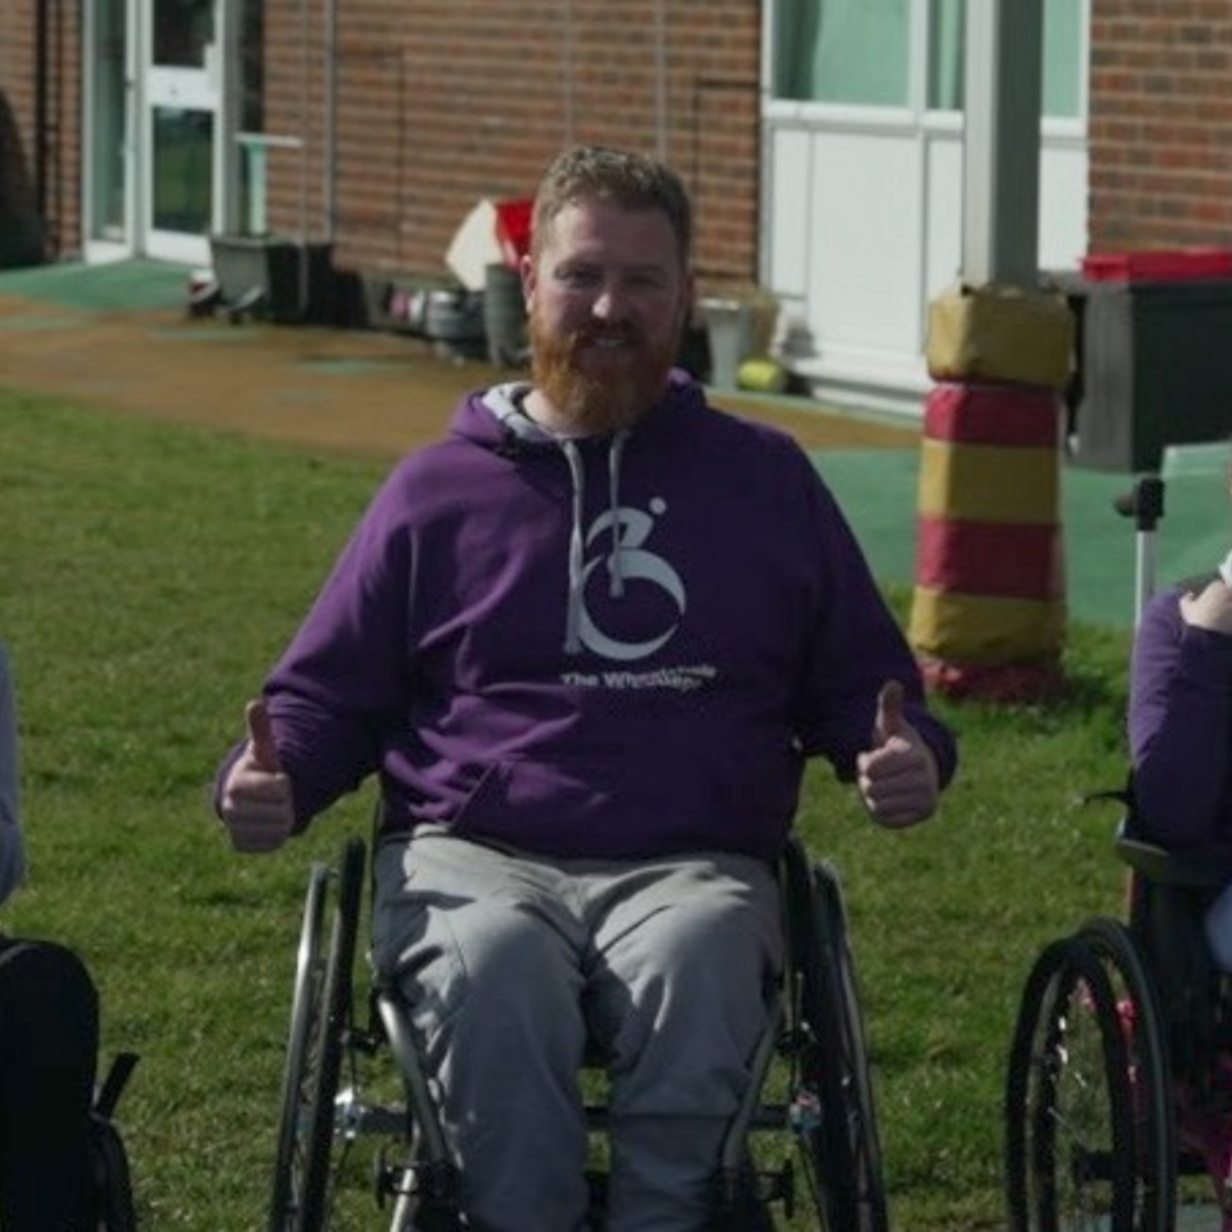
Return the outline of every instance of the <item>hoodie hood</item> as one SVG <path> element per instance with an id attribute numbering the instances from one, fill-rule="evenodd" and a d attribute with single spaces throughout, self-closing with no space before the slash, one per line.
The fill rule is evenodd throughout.
<path id="1" fill-rule="evenodd" d="M 699 386 L 683 371 L 673 370 L 663 399 L 633 425 L 599 437 L 575 437 L 553 432 L 534 420 L 523 410 L 523 403 L 532 386 L 526 382 L 510 382 L 467 397 L 457 409 L 452 427 L 455 433 L 513 459 L 524 451 L 560 451 L 568 467 L 571 484 L 571 525 L 568 559 L 568 602 L 563 650 L 568 657 L 581 654 L 581 626 L 585 580 L 583 520 L 586 502 L 586 472 L 580 448 L 582 441 L 607 442 L 607 488 L 611 550 L 608 560 L 610 596 L 615 599 L 623 598 L 625 586 L 623 558 L 620 542 L 620 475 L 626 444 L 634 433 L 654 433 L 662 425 L 670 430 L 683 408 L 705 408 L 704 397 Z M 493 424 L 498 429 L 493 444 Z"/>
<path id="2" fill-rule="evenodd" d="M 450 426 L 450 433 L 509 456 L 539 448 L 549 451 L 558 450 L 560 440 L 572 439 L 576 442 L 610 440 L 612 436 L 567 438 L 550 432 L 525 414 L 522 404 L 531 387 L 530 382 L 514 381 L 471 392 L 457 404 Z M 681 411 L 707 411 L 703 388 L 684 370 L 672 369 L 664 396 L 640 419 L 623 432 L 631 439 L 651 437 L 679 422 Z"/>

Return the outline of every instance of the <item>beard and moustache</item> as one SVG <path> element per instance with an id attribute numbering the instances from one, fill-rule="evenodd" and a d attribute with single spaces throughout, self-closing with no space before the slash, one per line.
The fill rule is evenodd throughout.
<path id="1" fill-rule="evenodd" d="M 606 435 L 631 426 L 662 398 L 677 354 L 682 326 L 660 344 L 652 344 L 630 325 L 603 329 L 582 329 L 563 334 L 547 330 L 533 309 L 528 323 L 532 355 L 532 377 L 535 386 L 551 404 L 570 432 L 580 435 Z M 625 345 L 611 352 L 611 361 L 587 370 L 579 361 L 586 350 L 597 351 L 603 340 L 618 340 Z"/>

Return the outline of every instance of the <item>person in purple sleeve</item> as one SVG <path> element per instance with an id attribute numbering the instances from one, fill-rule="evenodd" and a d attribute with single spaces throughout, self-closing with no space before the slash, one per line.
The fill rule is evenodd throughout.
<path id="1" fill-rule="evenodd" d="M 1200 848 L 1216 854 L 1232 869 L 1232 556 L 1214 577 L 1160 592 L 1146 605 L 1135 641 L 1132 666 L 1129 725 L 1136 819 L 1144 836 L 1175 850 Z M 1206 917 L 1206 931 L 1217 964 L 1232 973 L 1232 890 L 1231 886 L 1215 899 Z"/>
<path id="2" fill-rule="evenodd" d="M 802 451 L 785 434 L 711 409 L 700 386 L 672 366 L 693 301 L 690 204 L 676 174 L 647 158 L 597 147 L 564 152 L 547 171 L 535 201 L 532 249 L 522 268 L 532 344 L 532 381 L 500 385 L 462 400 L 446 439 L 403 460 L 376 496 L 294 640 L 248 710 L 248 735 L 219 768 L 215 805 L 240 850 L 270 851 L 374 772 L 387 807 L 375 861 L 374 962 L 404 986 L 461 1170 L 468 1227 L 520 1232 L 532 1210 L 538 1232 L 575 1232 L 583 1226 L 585 1130 L 576 1072 L 587 1038 L 609 1059 L 613 1127 L 608 1229 L 701 1229 L 724 1126 L 743 1093 L 750 1051 L 764 1020 L 764 987 L 782 959 L 774 865 L 794 816 L 806 758 L 821 754 L 857 789 L 875 822 L 900 829 L 929 817 L 957 762 L 953 737 L 925 706 L 919 673 L 840 510 Z"/>

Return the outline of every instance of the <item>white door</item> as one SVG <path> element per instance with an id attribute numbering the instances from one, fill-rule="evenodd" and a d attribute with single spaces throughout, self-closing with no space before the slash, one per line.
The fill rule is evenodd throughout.
<path id="1" fill-rule="evenodd" d="M 86 0 L 83 67 L 84 99 L 83 145 L 83 210 L 84 254 L 88 262 L 102 262 L 131 256 L 134 250 L 133 205 L 134 184 L 132 103 L 134 74 L 133 19 L 128 0 Z"/>
<path id="2" fill-rule="evenodd" d="M 921 396 L 930 386 L 923 355 L 929 301 L 958 276 L 961 264 L 963 35 L 967 0 L 784 0 L 765 9 L 762 278 L 784 305 L 792 366 L 823 398 L 919 414 Z M 1089 0 L 1044 0 L 1043 117 L 1041 138 L 1039 248 L 1041 268 L 1073 269 L 1086 247 L 1086 77 Z"/>
<path id="3" fill-rule="evenodd" d="M 227 57 L 225 53 L 225 0 L 140 0 L 143 55 L 142 90 L 142 182 L 141 205 L 145 252 L 151 257 L 192 264 L 209 264 L 209 233 L 220 228 L 226 170 L 227 118 L 223 105 Z"/>

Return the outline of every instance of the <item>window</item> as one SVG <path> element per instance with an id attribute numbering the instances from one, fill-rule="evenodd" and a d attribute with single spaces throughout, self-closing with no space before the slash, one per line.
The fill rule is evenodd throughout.
<path id="1" fill-rule="evenodd" d="M 1045 116 L 1078 118 L 1080 114 L 1080 91 L 1083 5 L 1077 0 L 1044 0 L 1042 111 Z M 939 110 L 962 110 L 964 95 L 964 44 L 966 0 L 929 0 L 928 107 Z"/>
<path id="2" fill-rule="evenodd" d="M 966 0 L 779 0 L 775 7 L 773 93 L 778 99 L 896 107 L 908 106 L 913 10 L 927 3 L 928 20 L 927 105 L 930 110 L 961 110 L 963 105 Z M 1046 117 L 1080 117 L 1083 4 L 1078 0 L 1044 0 L 1042 108 Z"/>
<path id="3" fill-rule="evenodd" d="M 867 105 L 904 106 L 908 103 L 908 60 L 911 0 L 784 0 L 778 5 L 777 43 L 775 61 L 775 93 L 778 98 Z"/>

